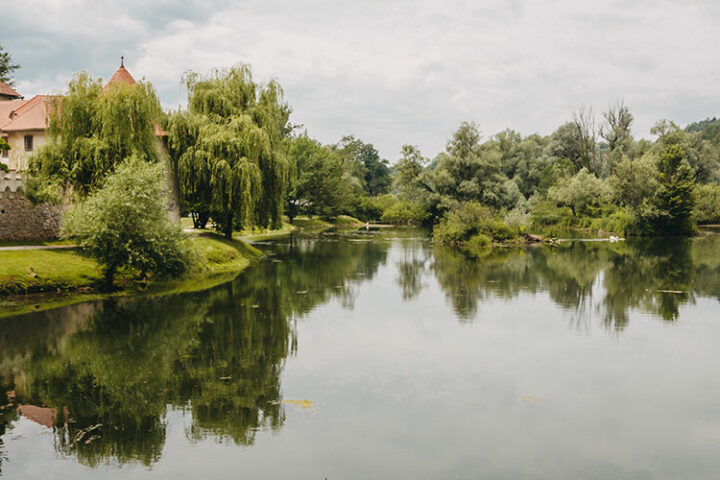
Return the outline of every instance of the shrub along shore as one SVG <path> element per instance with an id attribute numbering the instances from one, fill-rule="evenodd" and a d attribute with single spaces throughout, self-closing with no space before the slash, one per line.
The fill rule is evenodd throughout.
<path id="1" fill-rule="evenodd" d="M 43 293 L 65 291 L 95 292 L 101 290 L 103 275 L 100 265 L 93 259 L 85 255 L 78 249 L 66 249 L 60 250 L 42 249 L 40 250 L 18 250 L 0 251 L 0 294 L 6 295 L 11 294 Z M 204 233 L 200 236 L 192 237 L 191 241 L 200 255 L 201 260 L 197 268 L 187 272 L 179 281 L 201 281 L 222 274 L 239 273 L 253 261 L 261 256 L 260 252 L 250 245 L 240 240 L 227 240 L 217 235 Z M 117 286 L 122 291 L 143 290 L 151 284 L 160 286 L 168 282 L 163 279 L 139 278 L 138 272 L 127 269 L 118 273 Z"/>
<path id="2" fill-rule="evenodd" d="M 126 269 L 119 271 L 115 279 L 116 291 L 104 292 L 102 265 L 78 248 L 19 250 L 0 251 L 0 317 L 101 298 L 110 295 L 149 294 L 163 294 L 205 289 L 233 279 L 254 262 L 262 259 L 262 253 L 252 246 L 250 242 L 287 235 L 294 231 L 316 231 L 334 228 L 358 228 L 364 224 L 348 215 L 328 220 L 316 218 L 300 217 L 294 219 L 294 224 L 284 223 L 280 229 L 274 230 L 255 229 L 235 232 L 230 240 L 210 230 L 204 229 L 187 231 L 187 235 L 199 258 L 195 267 L 178 278 L 141 276 L 136 270 Z M 13 242 L 1 243 L 0 247 L 45 246 L 68 245 L 68 240 L 52 242 Z M 183 219 L 182 225 L 187 227 L 188 219 Z"/>

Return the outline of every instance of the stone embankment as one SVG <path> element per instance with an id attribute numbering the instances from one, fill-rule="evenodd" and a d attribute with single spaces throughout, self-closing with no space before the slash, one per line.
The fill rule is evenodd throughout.
<path id="1" fill-rule="evenodd" d="M 0 241 L 31 241 L 56 239 L 59 234 L 60 224 L 62 215 L 61 207 L 57 206 L 44 204 L 35 206 L 26 198 L 23 192 L 23 183 L 22 174 L 15 172 L 5 173 L 0 171 Z"/>

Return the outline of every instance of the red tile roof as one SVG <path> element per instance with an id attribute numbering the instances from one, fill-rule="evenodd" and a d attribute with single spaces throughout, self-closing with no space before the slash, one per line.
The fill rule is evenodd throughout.
<path id="1" fill-rule="evenodd" d="M 20 99 L 23 97 L 16 91 L 8 85 L 0 81 L 0 96 L 15 98 Z"/>
<path id="2" fill-rule="evenodd" d="M 29 101 L 23 100 L 11 100 L 9 101 L 0 101 L 0 130 L 1 132 L 4 126 L 12 121 L 10 115 L 13 111 L 18 109 Z"/>
<path id="3" fill-rule="evenodd" d="M 103 89 L 103 91 L 107 91 L 112 84 L 121 84 L 134 85 L 136 82 L 130 73 L 121 65 L 118 70 L 114 73 Z"/>
<path id="4" fill-rule="evenodd" d="M 19 100 L 0 101 L 0 132 L 15 132 L 20 131 L 43 130 L 47 129 L 50 106 L 55 99 L 60 97 L 45 95 L 37 95 L 29 100 Z M 102 90 L 107 90 L 111 84 L 119 83 L 123 84 L 134 85 L 136 81 L 122 64 Z M 165 132 L 156 124 L 153 131 L 156 136 L 168 136 Z M 0 82 L 0 93 L 2 86 L 7 86 Z"/>
<path id="5" fill-rule="evenodd" d="M 47 95 L 37 95 L 28 101 L 24 101 L 9 113 L 8 117 L 0 118 L 0 131 L 7 132 L 11 132 L 37 130 L 45 130 L 48 125 L 48 114 L 50 105 L 55 97 Z M 9 117 L 9 121 L 4 120 Z"/>

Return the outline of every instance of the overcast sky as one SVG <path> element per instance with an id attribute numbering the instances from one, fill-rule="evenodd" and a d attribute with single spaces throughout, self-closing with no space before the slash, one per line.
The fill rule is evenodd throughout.
<path id="1" fill-rule="evenodd" d="M 137 78 L 152 81 L 166 109 L 184 105 L 186 94 L 180 85 L 181 74 L 188 69 L 200 72 L 241 62 L 251 63 L 256 80 L 278 79 L 293 110 L 292 122 L 304 125 L 311 136 L 330 144 L 349 133 L 375 145 L 383 156 L 394 162 L 402 144 L 418 144 L 427 157 L 442 151 L 449 136 L 462 120 L 477 121 L 485 137 L 509 127 L 524 133 L 550 133 L 580 106 L 592 106 L 598 113 L 622 97 L 635 116 L 634 135 L 648 137 L 651 124 L 663 117 L 683 124 L 720 113 L 720 4 L 717 0 L 647 1 L 521 0 L 486 1 L 374 0 L 284 0 L 209 1 L 189 0 L 7 0 L 4 4 L 0 42 L 23 68 L 16 72 L 16 89 L 25 95 L 63 91 L 73 73 L 83 70 L 107 80 L 118 67 L 120 55 L 125 55 L 127 69 Z"/>

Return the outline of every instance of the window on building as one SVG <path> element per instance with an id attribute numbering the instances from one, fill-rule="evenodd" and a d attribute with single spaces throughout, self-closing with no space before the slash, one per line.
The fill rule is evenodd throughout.
<path id="1" fill-rule="evenodd" d="M 1 155 L 2 158 L 8 158 L 9 154 L 9 152 L 7 151 L 3 151 Z M 2 138 L 6 143 L 9 140 L 7 136 L 3 136 Z"/>
<path id="2" fill-rule="evenodd" d="M 31 135 L 27 135 L 24 137 L 25 151 L 32 151 L 33 149 L 33 136 Z"/>

